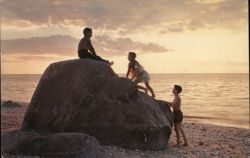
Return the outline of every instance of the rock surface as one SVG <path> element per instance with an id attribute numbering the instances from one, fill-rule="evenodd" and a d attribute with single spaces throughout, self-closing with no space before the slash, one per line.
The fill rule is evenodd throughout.
<path id="1" fill-rule="evenodd" d="M 164 113 L 166 117 L 169 121 L 171 126 L 173 126 L 174 118 L 172 112 L 168 112 L 171 111 L 170 108 L 170 107 L 166 101 L 162 100 L 157 100 L 157 101 L 159 104 L 161 109 Z"/>
<path id="2" fill-rule="evenodd" d="M 45 136 L 37 135 L 33 133 L 20 133 L 16 134 L 14 133 L 8 136 L 13 137 L 12 135 L 20 135 L 18 136 L 27 135 L 16 143 L 5 149 L 4 153 L 10 154 L 14 156 L 15 155 L 31 156 L 48 157 L 58 157 L 85 158 L 102 158 L 107 157 L 101 146 L 100 146 L 98 142 L 95 138 L 85 134 L 79 133 L 58 133 L 50 134 Z"/>
<path id="3" fill-rule="evenodd" d="M 22 126 L 22 130 L 29 130 L 33 129 L 41 133 L 70 132 L 77 132 L 86 133 L 97 138 L 101 144 L 110 145 L 118 145 L 123 147 L 154 150 L 165 149 L 171 133 L 172 117 L 171 109 L 162 110 L 158 101 L 143 93 L 138 91 L 135 83 L 125 78 L 119 78 L 107 64 L 87 59 L 77 59 L 54 63 L 49 66 L 44 73 L 35 91 L 30 104 L 26 112 Z"/>

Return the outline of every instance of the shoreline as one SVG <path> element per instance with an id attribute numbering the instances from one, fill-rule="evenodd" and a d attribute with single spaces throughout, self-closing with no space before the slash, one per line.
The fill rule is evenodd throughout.
<path id="1" fill-rule="evenodd" d="M 243 125 L 235 126 L 229 124 L 223 123 L 219 123 L 217 122 L 218 123 L 212 122 L 214 123 L 205 122 L 194 120 L 194 118 L 199 119 L 204 119 L 202 118 L 207 119 L 213 120 L 220 119 L 226 120 L 228 119 L 218 118 L 207 117 L 197 116 L 189 116 L 191 115 L 185 116 L 184 114 L 184 122 L 187 123 L 193 123 L 207 125 L 212 125 L 222 127 L 236 128 L 243 129 L 250 129 L 250 123 L 248 120 L 248 127 L 243 127 Z M 25 108 L 25 112 L 29 104 L 29 102 L 25 101 L 12 101 L 19 104 L 24 108 Z M 9 100 L 1 100 L 1 105 L 5 102 Z M 2 107 L 1 108 L 2 110 Z"/>
<path id="2" fill-rule="evenodd" d="M 176 138 L 175 133 L 172 127 L 172 134 L 169 141 L 168 146 L 165 150 L 155 151 L 143 151 L 135 149 L 129 149 L 123 148 L 116 146 L 111 146 L 103 145 L 102 147 L 109 157 L 115 157 L 124 158 L 129 157 L 133 158 L 148 157 L 162 158 L 167 156 L 170 157 L 235 157 L 246 157 L 246 158 L 250 156 L 250 133 L 249 129 L 240 128 L 232 127 L 228 127 L 213 125 L 197 123 L 189 123 L 184 120 L 183 127 L 187 137 L 189 145 L 186 147 L 173 147 L 176 142 Z M 7 108 L 1 106 L 1 138 L 19 129 L 20 129 L 27 107 L 29 103 L 25 102 L 16 102 L 22 106 L 20 107 L 14 107 Z M 9 140 L 2 140 L 1 145 L 3 147 L 8 145 Z M 17 138 L 11 138 L 12 141 L 17 141 Z M 181 136 L 181 140 L 183 144 L 183 140 Z"/>

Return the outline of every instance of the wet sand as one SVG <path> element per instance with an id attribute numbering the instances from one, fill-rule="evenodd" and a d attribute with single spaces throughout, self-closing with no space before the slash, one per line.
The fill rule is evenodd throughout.
<path id="1" fill-rule="evenodd" d="M 176 138 L 174 129 L 169 142 L 167 149 L 159 151 L 145 151 L 128 149 L 122 148 L 115 146 L 103 146 L 104 150 L 110 157 L 119 158 L 156 158 L 174 157 L 187 158 L 198 157 L 202 158 L 209 157 L 227 157 L 250 158 L 250 130 L 248 129 L 228 127 L 219 126 L 202 124 L 194 123 L 185 123 L 185 117 L 183 126 L 186 133 L 189 144 L 187 147 L 173 147 L 176 142 Z M 20 128 L 23 120 L 28 103 L 18 102 L 22 107 L 1 107 L 1 138 L 8 134 L 17 130 Z M 7 140 L 3 142 L 0 143 L 2 148 L 9 145 Z M 11 142 L 15 141 L 16 138 L 12 138 Z"/>

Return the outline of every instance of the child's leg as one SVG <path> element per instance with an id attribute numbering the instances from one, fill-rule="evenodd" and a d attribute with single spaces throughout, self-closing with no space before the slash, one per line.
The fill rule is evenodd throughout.
<path id="1" fill-rule="evenodd" d="M 99 61 L 103 61 L 104 62 L 109 63 L 109 61 L 101 58 L 102 57 L 89 53 L 91 52 L 85 51 L 87 52 L 78 52 L 80 58 L 87 58 Z"/>
<path id="2" fill-rule="evenodd" d="M 187 146 L 188 145 L 187 141 L 184 130 L 183 131 L 182 124 L 181 125 L 180 123 L 179 128 L 184 140 L 184 146 Z"/>
<path id="3" fill-rule="evenodd" d="M 150 86 L 148 82 L 145 82 L 145 85 L 147 88 L 151 93 L 153 98 L 155 98 L 155 95 L 153 90 Z"/>
<path id="4" fill-rule="evenodd" d="M 144 86 L 137 85 L 137 88 L 140 89 L 144 90 L 147 95 L 147 88 L 143 87 Z"/>
<path id="5" fill-rule="evenodd" d="M 109 61 L 104 59 L 99 56 L 92 54 L 90 54 L 91 57 L 90 58 L 98 61 L 102 61 L 108 63 L 109 63 Z"/>
<path id="6" fill-rule="evenodd" d="M 177 144 L 175 145 L 179 146 L 180 144 L 180 139 L 179 128 L 179 124 L 175 123 L 174 122 L 174 127 L 176 134 L 177 140 Z"/>

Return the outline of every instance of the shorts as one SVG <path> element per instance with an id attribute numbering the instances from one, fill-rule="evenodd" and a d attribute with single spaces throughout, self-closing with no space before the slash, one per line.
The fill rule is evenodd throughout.
<path id="1" fill-rule="evenodd" d="M 135 82 L 139 83 L 142 82 L 149 82 L 150 78 L 148 73 L 146 71 L 142 71 L 144 72 L 141 72 L 139 76 L 136 78 Z"/>
<path id="2" fill-rule="evenodd" d="M 174 119 L 174 123 L 177 124 L 181 123 L 183 119 L 183 114 L 181 110 L 174 110 L 173 113 Z"/>

